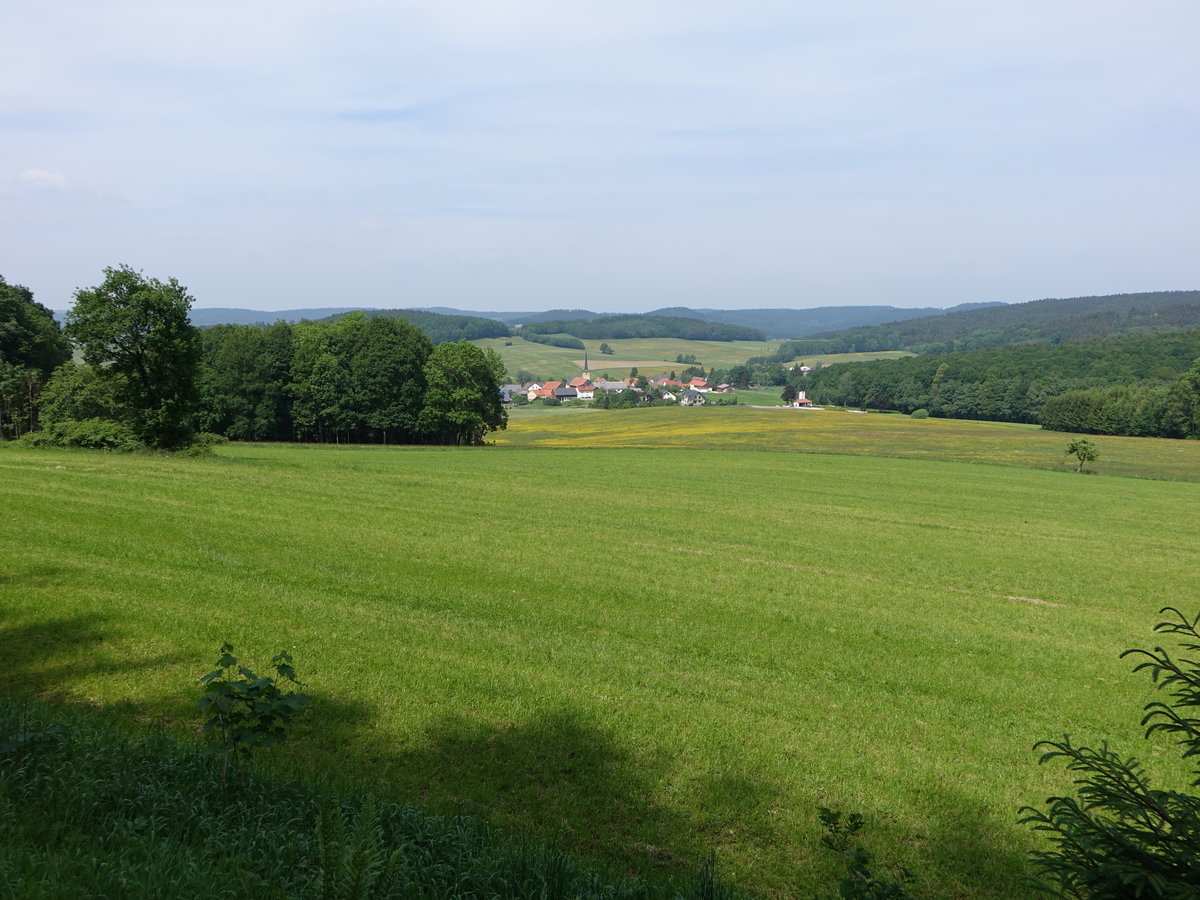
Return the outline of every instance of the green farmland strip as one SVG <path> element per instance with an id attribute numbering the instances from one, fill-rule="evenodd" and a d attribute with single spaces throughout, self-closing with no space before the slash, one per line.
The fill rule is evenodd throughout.
<path id="1" fill-rule="evenodd" d="M 585 341 L 590 369 L 595 378 L 607 373 L 614 379 L 626 377 L 631 367 L 638 367 L 640 374 L 648 376 L 682 370 L 686 365 L 674 361 L 679 356 L 694 356 L 704 368 L 724 369 L 743 364 L 750 358 L 766 356 L 777 352 L 781 342 L 732 341 L 728 342 L 655 338 L 599 341 Z M 524 369 L 542 379 L 572 378 L 581 373 L 584 360 L 584 351 L 535 343 L 514 337 L 476 340 L 474 344 L 492 349 L 501 355 L 511 378 Z M 810 356 L 793 362 L 806 362 L 815 368 L 823 363 L 863 361 L 882 358 L 893 358 L 912 355 L 903 351 L 880 351 L 882 352 Z M 613 351 L 613 355 L 602 355 L 599 348 L 602 343 L 608 343 Z"/>
<path id="2" fill-rule="evenodd" d="M 945 460 L 1035 467 L 1069 471 L 1078 463 L 1064 454 L 1071 435 L 1042 430 L 1032 425 L 939 419 L 915 420 L 903 415 L 872 414 L 839 410 L 756 409 L 745 406 L 706 408 L 661 407 L 621 410 L 556 409 L 532 405 L 511 410 L 508 430 L 490 436 L 504 446 L 538 448 L 616 448 L 792 451 Z M 1200 481 L 1200 441 L 1094 436 L 1101 458 L 1088 469 L 1106 475 Z M 779 405 L 778 392 L 738 392 L 739 401 L 752 405 Z"/>

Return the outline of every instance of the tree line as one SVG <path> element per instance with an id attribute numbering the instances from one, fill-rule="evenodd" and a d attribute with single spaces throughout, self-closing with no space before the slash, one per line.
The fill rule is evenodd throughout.
<path id="1" fill-rule="evenodd" d="M 512 332 L 509 326 L 502 321 L 476 316 L 443 314 L 423 310 L 402 309 L 398 310 L 368 310 L 363 313 L 369 317 L 391 317 L 403 319 L 420 329 L 435 345 L 466 340 L 472 341 L 490 338 L 510 337 Z"/>
<path id="2" fill-rule="evenodd" d="M 162 282 L 124 266 L 107 270 L 100 286 L 78 291 L 65 329 L 60 329 L 49 310 L 34 302 L 27 288 L 0 283 L 0 434 L 11 439 L 39 429 L 39 440 L 85 446 L 183 448 L 200 432 L 242 440 L 289 440 L 327 442 L 477 444 L 491 431 L 506 427 L 507 417 L 498 392 L 506 372 L 498 354 L 465 341 L 436 344 L 406 319 L 352 313 L 334 320 L 263 326 L 229 325 L 197 330 L 187 316 L 193 299 L 175 279 Z M 82 360 L 72 360 L 72 341 Z"/>
<path id="3" fill-rule="evenodd" d="M 1041 412 L 1040 421 L 1043 429 L 1076 433 L 1179 438 L 1200 438 L 1200 359 L 1191 369 L 1169 386 L 1155 386 L 1144 384 L 1104 387 L 1068 392 L 1047 400 Z"/>
<path id="4" fill-rule="evenodd" d="M 1158 397 L 1157 392 L 1186 391 L 1185 375 L 1200 356 L 1200 329 L 1144 335 L 1132 335 L 1061 344 L 1027 344 L 1010 347 L 836 365 L 801 376 L 795 372 L 791 377 L 815 402 L 905 412 L 926 409 L 934 416 L 1034 423 L 1042 422 L 1044 411 L 1052 399 L 1074 392 L 1120 387 L 1134 394 Z M 1159 428 L 1148 433 L 1176 436 L 1177 427 L 1159 416 Z M 1078 422 L 1077 418 L 1055 419 L 1055 423 Z M 1108 431 L 1095 433 L 1135 433 Z M 1185 386 L 1174 388 L 1182 380 Z"/>
<path id="5" fill-rule="evenodd" d="M 585 346 L 579 338 L 566 334 L 527 332 L 522 328 L 521 338 L 530 342 L 570 349 L 584 350 Z"/>
<path id="6" fill-rule="evenodd" d="M 371 317 L 352 312 L 335 320 L 263 326 L 233 325 L 211 327 L 200 332 L 198 429 L 240 440 L 292 440 L 320 442 L 478 444 L 489 431 L 505 427 L 507 419 L 498 391 L 506 371 L 497 353 L 462 340 L 435 345 L 419 328 L 399 317 Z"/>
<path id="7" fill-rule="evenodd" d="M 0 275 L 0 438 L 13 439 L 36 428 L 38 406 L 44 385 L 54 370 L 71 358 L 71 347 L 55 319 L 51 310 L 34 300 L 32 291 L 21 285 L 10 284 Z"/>
<path id="8" fill-rule="evenodd" d="M 519 333 L 528 336 L 536 334 L 564 334 L 587 340 L 631 339 L 636 338 L 669 338 L 714 341 L 765 341 L 765 335 L 759 330 L 738 325 L 681 318 L 647 315 L 614 315 L 585 320 L 556 320 L 529 322 L 522 326 Z"/>

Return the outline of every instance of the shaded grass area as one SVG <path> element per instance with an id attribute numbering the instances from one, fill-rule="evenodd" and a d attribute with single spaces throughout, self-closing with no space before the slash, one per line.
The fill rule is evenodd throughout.
<path id="1" fill-rule="evenodd" d="M 533 833 L 605 864 L 690 873 L 713 850 L 732 881 L 775 896 L 804 896 L 833 880 L 833 865 L 820 848 L 816 810 L 821 804 L 865 813 L 879 854 L 919 871 L 930 896 L 1018 896 L 1030 835 L 1016 825 L 1016 809 L 1066 788 L 1064 776 L 1034 764 L 1033 741 L 1067 731 L 1132 747 L 1157 771 L 1159 755 L 1141 744 L 1135 714 L 1148 695 L 1115 655 L 1143 642 L 1157 608 L 1194 597 L 1200 585 L 1197 485 L 922 460 L 784 453 L 690 451 L 667 443 L 659 450 L 417 450 L 230 445 L 213 459 L 172 459 L 0 448 L 9 513 L 0 522 L 0 678 L 12 693 L 80 701 L 187 733 L 195 680 L 221 640 L 231 640 L 251 663 L 288 647 L 316 703 L 283 756 L 288 766 L 339 781 L 365 779 L 443 813 L 470 813 L 518 833 Z"/>
<path id="2" fill-rule="evenodd" d="M 130 898 L 197 897 L 321 897 L 323 881 L 359 874 L 361 884 L 387 890 L 377 895 L 416 898 L 606 898 L 635 900 L 736 897 L 704 869 L 682 883 L 597 872 L 542 842 L 512 839 L 469 818 L 435 816 L 363 791 L 339 793 L 321 781 L 301 781 L 261 769 L 227 792 L 222 785 L 217 766 L 196 744 L 181 744 L 156 727 L 131 737 L 97 715 L 0 698 L 0 895 L 26 898 L 104 896 Z M 345 823 L 330 853 L 331 824 Z M 364 816 L 371 824 L 354 834 Z M 356 850 L 364 864 L 352 864 Z"/>
<path id="3" fill-rule="evenodd" d="M 510 447 L 557 448 L 616 448 L 797 451 L 985 463 L 1072 471 L 1078 461 L 1066 456 L 1065 449 L 1073 435 L 1047 431 L 1031 425 L 940 419 L 916 420 L 897 414 L 869 414 L 839 410 L 752 409 L 747 407 L 687 408 L 663 407 L 622 410 L 599 410 L 595 416 L 546 415 L 568 411 L 528 407 L 511 410 L 508 430 L 494 435 L 497 444 Z M 1098 462 L 1087 464 L 1086 472 L 1108 475 L 1200 481 L 1200 441 L 1104 436 L 1090 436 L 1101 452 Z M 777 403 L 779 399 L 754 400 L 750 392 L 739 392 L 739 401 Z"/>

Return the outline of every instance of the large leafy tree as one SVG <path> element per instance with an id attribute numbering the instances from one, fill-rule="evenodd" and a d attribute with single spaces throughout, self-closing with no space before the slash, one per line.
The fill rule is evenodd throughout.
<path id="1" fill-rule="evenodd" d="M 32 292 L 24 286 L 8 284 L 0 275 L 0 360 L 13 366 L 38 370 L 43 380 L 48 378 L 51 372 L 71 356 L 70 346 L 49 309 L 34 301 Z"/>
<path id="2" fill-rule="evenodd" d="M 433 349 L 429 339 L 415 326 L 402 319 L 376 317 L 363 320 L 358 346 L 350 364 L 355 400 L 365 425 L 385 442 L 408 442 L 418 439 L 419 419 L 425 398 L 426 384 L 424 367 Z"/>
<path id="3" fill-rule="evenodd" d="M 320 441 L 349 439 L 360 418 L 356 415 L 349 365 L 357 322 L 339 320 L 335 322 L 303 322 L 293 328 L 293 353 L 288 391 L 293 400 L 293 418 L 298 434 L 308 439 Z"/>
<path id="4" fill-rule="evenodd" d="M 507 414 L 502 405 L 500 387 L 505 376 L 505 368 L 501 357 L 489 348 L 482 348 L 464 341 L 456 343 L 444 343 L 434 349 L 425 366 L 427 389 L 424 408 L 420 417 L 422 429 L 428 442 L 467 445 L 482 443 L 485 435 L 491 431 L 506 428 Z"/>
<path id="5" fill-rule="evenodd" d="M 189 312 L 193 299 L 174 277 L 164 283 L 125 266 L 105 269 L 103 283 L 93 288 L 76 291 L 74 308 L 68 314 L 67 334 L 81 345 L 85 361 L 103 377 L 113 380 L 127 425 L 148 445 L 169 450 L 186 444 L 192 437 L 191 417 L 196 400 L 199 344 L 196 332 L 189 322 Z"/>
<path id="6" fill-rule="evenodd" d="M 24 286 L 9 284 L 0 276 L 0 437 L 15 437 L 36 427 L 41 389 L 53 369 L 71 357 L 70 346 L 49 309 L 34 301 L 32 292 Z"/>
<path id="7" fill-rule="evenodd" d="M 292 327 L 282 321 L 265 328 L 249 325 L 218 325 L 201 331 L 202 355 L 200 370 L 200 404 L 196 419 L 200 430 L 219 433 L 236 440 L 286 440 L 293 436 L 288 386 L 292 359 Z"/>

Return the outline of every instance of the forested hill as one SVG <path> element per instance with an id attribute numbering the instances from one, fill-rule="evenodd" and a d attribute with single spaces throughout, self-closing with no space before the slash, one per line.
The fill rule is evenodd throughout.
<path id="1" fill-rule="evenodd" d="M 334 320 L 353 312 L 362 312 L 369 317 L 381 316 L 402 318 L 414 324 L 428 335 L 433 343 L 441 343 L 484 338 L 509 336 L 510 331 L 506 323 L 493 315 L 456 313 L 446 309 L 445 313 L 429 310 L 403 309 L 384 309 L 355 306 L 270 311 L 232 308 L 193 308 L 189 314 L 193 325 L 202 328 L 225 324 L 263 325 L 279 322 L 324 321 Z"/>
<path id="2" fill-rule="evenodd" d="M 773 339 L 802 338 L 816 333 L 942 315 L 950 311 L 1004 305 L 999 303 L 975 303 L 958 305 L 950 310 L 930 307 L 906 309 L 890 306 L 832 306 L 802 309 L 761 308 L 738 310 L 710 309 L 695 309 L 683 307 L 666 308 L 652 311 L 648 315 L 697 319 L 705 321 L 739 325 L 760 330 Z"/>
<path id="3" fill-rule="evenodd" d="M 943 315 L 818 334 L 813 337 L 839 340 L 838 352 L 855 352 L 901 349 L 919 353 L 938 353 L 997 347 L 1032 341 L 1055 342 L 1087 340 L 1113 335 L 1200 327 L 1200 291 L 1170 291 L 1044 300 L 954 312 Z"/>
<path id="4" fill-rule="evenodd" d="M 743 326 L 761 331 L 772 339 L 780 339 L 804 337 L 813 333 L 943 314 L 950 311 L 1004 304 L 996 303 L 965 303 L 947 310 L 933 307 L 908 309 L 891 306 L 863 306 L 823 307 L 807 309 L 770 308 L 740 309 L 699 309 L 675 307 L 652 310 L 644 315 L 688 319 Z M 555 309 L 537 312 L 507 312 L 466 310 L 446 307 L 430 307 L 427 311 L 453 315 L 465 315 L 497 319 L 513 326 L 532 323 L 589 321 L 627 314 L 599 313 L 588 310 Z"/>
<path id="5" fill-rule="evenodd" d="M 762 341 L 766 339 L 761 331 L 743 326 L 691 319 L 646 315 L 613 315 L 587 320 L 528 322 L 519 331 L 528 334 L 568 334 L 580 339 L 595 340 L 645 338 L 670 338 L 709 341 Z"/>
<path id="6" fill-rule="evenodd" d="M 447 315 L 461 315 L 495 319 L 514 326 L 529 322 L 536 322 L 552 320 L 589 320 L 611 314 L 599 313 L 582 309 L 554 309 L 542 311 L 489 311 L 467 310 L 449 307 L 427 307 L 422 310 Z"/>
<path id="7" fill-rule="evenodd" d="M 194 326 L 202 328 L 222 324 L 264 325 L 282 321 L 295 323 L 304 320 L 319 320 L 367 309 L 363 307 L 331 307 L 327 308 L 297 309 L 272 311 L 234 308 L 191 308 L 190 313 L 190 321 Z"/>
<path id="8" fill-rule="evenodd" d="M 927 354 L 891 360 L 841 364 L 813 371 L 796 382 L 818 402 L 906 412 L 925 409 L 936 416 L 1036 423 L 1047 400 L 1071 391 L 1113 387 L 1166 390 L 1200 360 L 1200 329 L 1156 334 L 1137 334 L 1058 344 L 1043 343 L 942 354 Z"/>
<path id="9" fill-rule="evenodd" d="M 426 311 L 407 309 L 395 310 L 369 310 L 364 313 L 369 318 L 375 317 L 398 318 L 403 319 L 416 326 L 435 344 L 500 337 L 507 337 L 511 335 L 511 329 L 504 323 L 493 319 L 462 315 L 446 315 Z"/>

